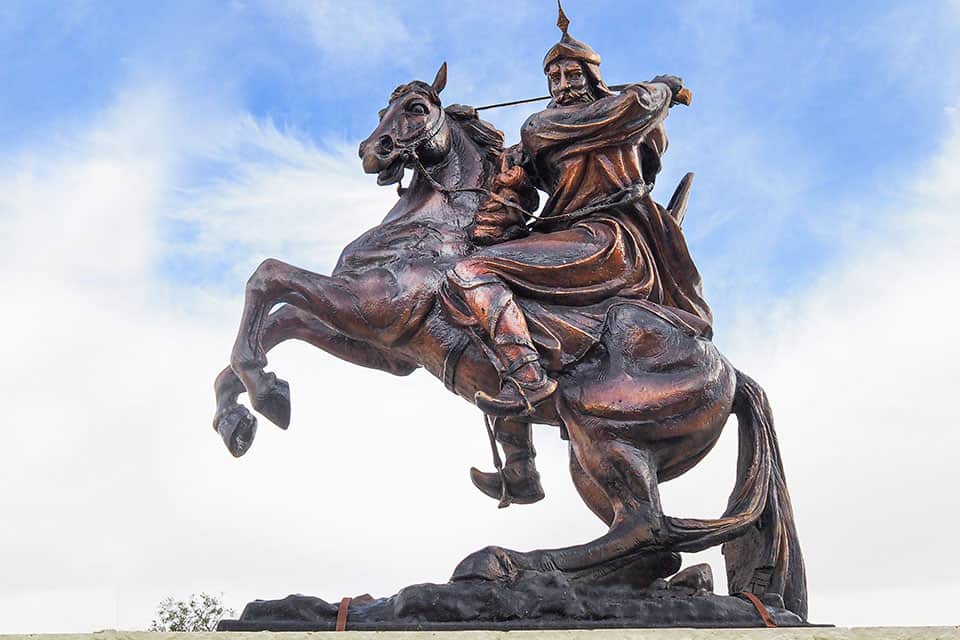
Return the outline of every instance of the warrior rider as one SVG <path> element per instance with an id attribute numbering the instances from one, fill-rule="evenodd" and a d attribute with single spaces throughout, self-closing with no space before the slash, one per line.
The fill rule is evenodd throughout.
<path id="1" fill-rule="evenodd" d="M 617 95 L 606 86 L 599 73 L 600 56 L 588 45 L 568 35 L 568 22 L 561 9 L 558 24 L 564 35 L 546 54 L 543 65 L 552 99 L 544 110 L 531 116 L 522 127 L 520 144 L 506 151 L 502 174 L 496 179 L 500 194 L 530 193 L 535 187 L 550 196 L 526 237 L 518 237 L 517 212 L 493 197 L 480 208 L 473 231 L 475 240 L 489 245 L 462 259 L 448 275 L 444 303 L 455 319 L 474 328 L 496 359 L 502 385 L 497 396 L 478 392 L 474 401 L 487 415 L 496 417 L 496 434 L 507 455 L 503 474 L 472 472 L 473 481 L 484 493 L 501 499 L 501 504 L 534 502 L 542 497 L 527 417 L 558 388 L 531 336 L 526 317 L 514 295 L 543 303 L 577 307 L 595 305 L 612 298 L 645 300 L 669 308 L 706 337 L 710 336 L 711 313 L 701 294 L 701 281 L 676 220 L 649 196 L 668 142 L 662 125 L 669 108 L 690 98 L 678 77 L 659 76 L 650 82 L 630 85 Z"/>

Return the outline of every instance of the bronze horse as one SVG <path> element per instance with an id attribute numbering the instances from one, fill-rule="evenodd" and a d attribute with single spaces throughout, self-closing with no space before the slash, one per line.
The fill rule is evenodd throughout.
<path id="1" fill-rule="evenodd" d="M 601 339 L 557 374 L 559 390 L 527 421 L 558 426 L 570 443 L 570 467 L 574 483 L 587 506 L 610 527 L 606 535 L 581 545 L 523 553 L 492 546 L 468 556 L 455 570 L 453 579 L 502 579 L 530 570 L 560 570 L 576 577 L 646 583 L 679 570 L 679 552 L 694 552 L 723 543 L 730 591 L 781 596 L 787 608 L 806 618 L 805 575 L 769 405 L 759 384 L 734 368 L 709 340 L 698 336 L 664 306 L 616 299 L 603 307 Z M 396 90 L 376 129 L 359 147 L 365 172 L 377 174 L 380 186 L 400 182 L 405 168 L 414 170 L 412 180 L 382 222 L 346 246 L 331 276 L 318 274 L 272 259 L 265 260 L 248 280 L 241 324 L 229 365 L 216 379 L 217 410 L 214 424 L 233 456 L 243 455 L 253 440 L 257 420 L 237 399 L 246 390 L 253 409 L 284 429 L 290 421 L 288 384 L 265 370 L 267 351 L 284 340 L 298 338 L 350 362 L 404 376 L 422 366 L 469 402 L 479 390 L 496 394 L 501 379 L 476 340 L 450 319 L 436 299 L 449 269 L 476 248 L 467 231 L 498 169 L 503 135 L 465 106 L 442 107 L 436 99 L 446 80 L 445 65 L 432 84 L 414 81 Z M 711 520 L 673 518 L 662 513 L 657 485 L 687 472 L 711 450 L 731 413 L 738 417 L 740 445 L 736 483 L 723 517 Z"/>

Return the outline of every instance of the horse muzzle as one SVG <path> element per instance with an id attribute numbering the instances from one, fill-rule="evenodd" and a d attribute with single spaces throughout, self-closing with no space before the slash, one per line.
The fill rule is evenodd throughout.
<path id="1" fill-rule="evenodd" d="M 382 135 L 375 138 L 369 138 L 360 144 L 359 151 L 364 171 L 369 174 L 378 174 L 377 181 L 379 185 L 383 186 L 395 183 L 401 180 L 403 175 L 404 163 L 401 151 L 397 146 L 391 135 Z"/>

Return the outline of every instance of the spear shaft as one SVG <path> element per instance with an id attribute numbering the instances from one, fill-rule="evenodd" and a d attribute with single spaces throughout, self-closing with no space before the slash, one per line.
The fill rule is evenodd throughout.
<path id="1" fill-rule="evenodd" d="M 551 95 L 539 97 L 487 105 L 475 108 L 476 111 L 480 111 L 485 110 L 525 104 L 550 99 Z M 684 88 L 676 95 L 676 101 L 680 103 L 690 105 L 689 99 L 692 97 L 688 89 Z M 629 84 L 620 84 L 618 85 L 612 85 L 607 88 L 613 91 L 620 91 L 631 85 Z"/>

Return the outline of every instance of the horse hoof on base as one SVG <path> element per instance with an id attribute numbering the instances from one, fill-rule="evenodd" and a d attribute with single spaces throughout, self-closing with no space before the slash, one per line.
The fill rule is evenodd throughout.
<path id="1" fill-rule="evenodd" d="M 519 574 L 519 568 L 514 562 L 508 550 L 495 546 L 490 546 L 471 554 L 459 563 L 450 579 L 454 581 L 480 579 L 489 581 L 516 578 Z"/>
<path id="2" fill-rule="evenodd" d="M 265 391 L 251 400 L 255 410 L 280 428 L 287 429 L 290 423 L 291 409 L 289 384 L 270 372 Z"/>
<path id="3" fill-rule="evenodd" d="M 241 457 L 251 446 L 257 430 L 257 420 L 243 405 L 236 405 L 222 413 L 218 413 L 214 421 L 214 427 L 221 436 L 229 452 L 235 457 Z"/>
<path id="4" fill-rule="evenodd" d="M 706 563 L 702 563 L 688 567 L 677 573 L 668 580 L 669 587 L 674 589 L 678 588 L 683 589 L 689 589 L 698 594 L 707 593 L 713 593 L 714 587 L 714 583 L 712 569 L 710 565 Z"/>

